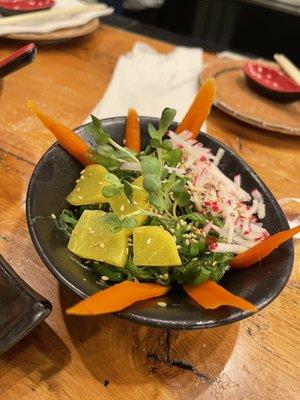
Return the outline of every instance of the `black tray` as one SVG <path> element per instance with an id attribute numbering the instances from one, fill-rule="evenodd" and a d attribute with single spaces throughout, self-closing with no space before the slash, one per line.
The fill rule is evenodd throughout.
<path id="1" fill-rule="evenodd" d="M 0 355 L 2 354 L 28 333 L 51 313 L 52 307 L 51 303 L 37 293 L 24 282 L 15 272 L 0 254 Z"/>

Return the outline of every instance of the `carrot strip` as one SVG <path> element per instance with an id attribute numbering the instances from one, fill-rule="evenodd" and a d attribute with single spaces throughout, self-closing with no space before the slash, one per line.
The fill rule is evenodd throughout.
<path id="1" fill-rule="evenodd" d="M 89 165 L 95 163 L 88 158 L 89 145 L 85 142 L 69 128 L 51 117 L 42 112 L 34 102 L 28 100 L 28 107 L 39 119 L 53 134 L 56 138 L 59 143 L 65 150 L 79 161 L 84 165 Z"/>
<path id="2" fill-rule="evenodd" d="M 135 109 L 131 108 L 128 111 L 128 113 L 125 132 L 125 139 L 126 147 L 127 147 L 137 152 L 141 151 L 141 141 L 140 126 L 139 122 L 138 115 Z"/>
<path id="3" fill-rule="evenodd" d="M 205 120 L 208 116 L 210 112 L 213 102 L 215 95 L 216 90 L 216 86 L 214 78 L 209 78 L 201 86 L 199 91 L 190 107 L 182 121 L 179 125 L 176 130 L 177 134 L 187 130 L 193 133 L 193 139 L 197 138 L 201 127 Z"/>
<path id="4" fill-rule="evenodd" d="M 151 283 L 140 283 L 129 281 L 124 281 L 108 288 L 100 291 L 88 298 L 81 301 L 72 307 L 66 310 L 66 314 L 83 315 L 97 315 L 119 311 L 138 301 L 160 296 L 168 292 L 170 288 Z"/>
<path id="5" fill-rule="evenodd" d="M 231 269 L 240 269 L 247 268 L 257 262 L 261 260 L 268 255 L 280 245 L 286 241 L 290 239 L 296 234 L 300 232 L 300 226 L 299 226 L 283 231 L 277 233 L 263 240 L 253 247 L 239 254 L 233 258 L 230 262 Z"/>
<path id="6" fill-rule="evenodd" d="M 187 294 L 197 303 L 203 307 L 207 309 L 214 309 L 224 305 L 228 305 L 247 311 L 255 312 L 257 310 L 256 306 L 244 299 L 231 293 L 215 282 L 210 280 L 208 280 L 203 283 L 199 285 L 184 285 L 183 287 Z"/>

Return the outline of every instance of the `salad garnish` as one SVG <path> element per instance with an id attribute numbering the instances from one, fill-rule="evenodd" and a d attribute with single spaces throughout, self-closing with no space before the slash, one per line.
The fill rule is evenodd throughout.
<path id="1" fill-rule="evenodd" d="M 229 305 L 248 311 L 256 311 L 255 305 L 228 292 L 217 283 L 229 269 L 246 268 L 260 260 L 285 241 L 300 231 L 300 227 L 277 233 L 271 237 L 264 227 L 262 221 L 265 216 L 265 206 L 262 195 L 257 189 L 248 194 L 242 187 L 242 176 L 237 174 L 232 180 L 222 172 L 222 159 L 224 151 L 221 147 L 215 154 L 196 139 L 202 124 L 209 112 L 214 98 L 215 84 L 214 79 L 208 79 L 203 85 L 182 122 L 174 132 L 172 128 L 176 110 L 166 107 L 157 126 L 148 124 L 149 143 L 142 151 L 138 116 L 135 110 L 129 109 L 125 134 L 126 147 L 119 144 L 103 129 L 101 121 L 92 115 L 92 123 L 86 126 L 86 133 L 93 138 L 95 145 L 91 148 L 71 130 L 40 111 L 34 103 L 30 102 L 29 107 L 54 134 L 61 145 L 85 166 L 73 190 L 66 198 L 72 207 L 62 211 L 59 218 L 60 226 L 70 238 L 68 245 L 69 250 L 82 259 L 82 263 L 95 271 L 103 282 L 116 283 L 111 287 L 99 292 L 68 310 L 71 314 L 92 315 L 121 310 L 137 301 L 166 293 L 173 284 L 180 284 L 191 298 L 205 308 L 216 308 L 222 305 Z"/>

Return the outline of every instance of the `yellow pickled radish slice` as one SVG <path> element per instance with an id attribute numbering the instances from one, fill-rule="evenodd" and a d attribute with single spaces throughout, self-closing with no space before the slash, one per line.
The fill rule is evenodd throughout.
<path id="1" fill-rule="evenodd" d="M 124 230 L 116 233 L 111 232 L 109 224 L 105 224 L 102 217 L 107 213 L 99 210 L 85 210 L 78 221 L 73 231 L 68 244 L 68 249 L 73 253 L 81 258 L 90 259 L 103 262 L 119 267 L 123 267 L 127 261 L 128 253 L 128 242 Z"/>
<path id="2" fill-rule="evenodd" d="M 175 241 L 172 235 L 167 231 L 160 227 L 154 226 L 140 226 L 142 227 L 135 228 L 133 232 L 133 250 L 134 254 L 133 261 L 135 265 L 140 266 L 176 266 L 181 265 L 181 260 L 179 256 Z"/>
<path id="3" fill-rule="evenodd" d="M 108 199 L 102 195 L 103 187 L 108 184 L 105 180 L 105 175 L 109 172 L 106 168 L 102 166 L 97 164 L 92 165 L 88 166 L 83 170 L 79 179 L 75 187 L 71 193 L 67 196 L 66 200 L 71 204 L 76 206 L 93 204 L 102 203 L 107 203 Z"/>

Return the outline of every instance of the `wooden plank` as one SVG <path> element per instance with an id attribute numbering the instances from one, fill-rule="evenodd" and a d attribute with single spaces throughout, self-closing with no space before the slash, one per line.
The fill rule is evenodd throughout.
<path id="1" fill-rule="evenodd" d="M 143 40 L 160 51 L 166 52 L 172 49 L 171 45 L 105 26 L 92 35 L 73 42 L 41 47 L 36 61 L 29 67 L 5 79 L 0 112 L 0 251 L 28 283 L 53 303 L 53 311 L 50 317 L 31 334 L 6 353 L 0 362 L 0 400 L 31 399 L 55 400 L 138 399 L 214 399 L 296 399 L 300 389 L 298 380 L 299 334 L 299 272 L 296 268 L 284 292 L 266 309 L 242 322 L 210 330 L 185 332 L 169 331 L 145 327 L 111 316 L 95 318 L 78 318 L 64 315 L 64 309 L 77 301 L 76 296 L 67 289 L 60 286 L 38 258 L 30 239 L 25 222 L 24 203 L 27 185 L 35 164 L 53 141 L 52 137 L 30 113 L 26 107 L 26 100 L 30 98 L 71 127 L 79 125 L 102 96 L 108 84 L 117 58 L 130 49 L 136 40 Z M 208 129 L 211 134 L 228 145 L 244 158 L 263 179 L 277 197 L 300 197 L 300 156 L 299 139 L 262 131 L 236 121 L 215 110 L 209 118 Z M 16 49 L 18 44 L 1 39 L 0 58 Z M 300 247 L 298 242 L 296 248 L 296 266 L 300 260 Z M 206 61 L 212 60 L 214 56 L 206 54 Z"/>

